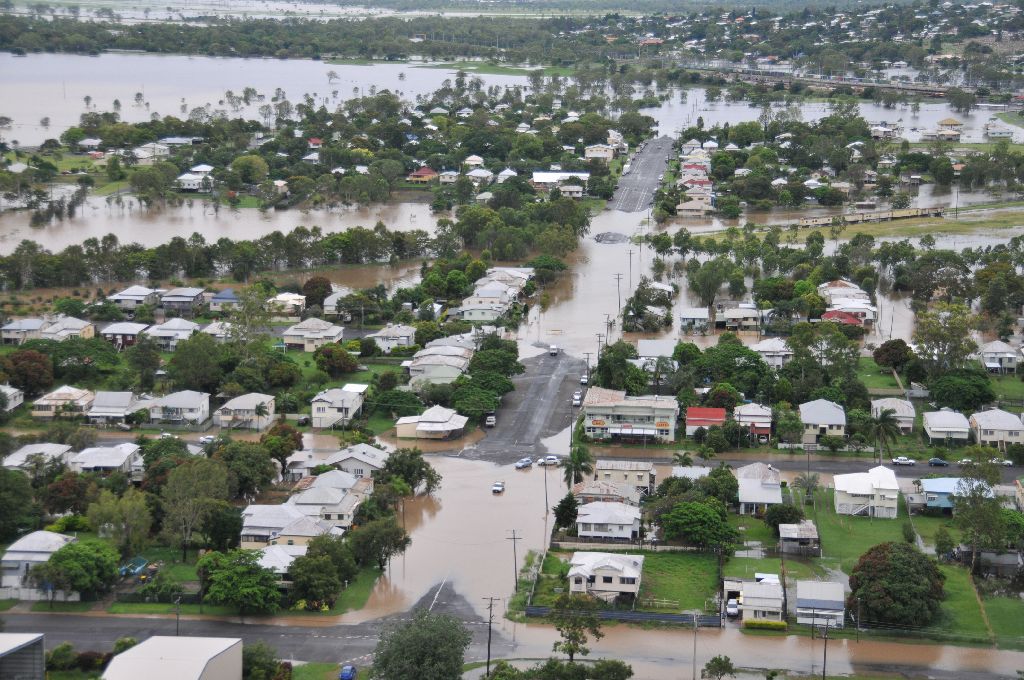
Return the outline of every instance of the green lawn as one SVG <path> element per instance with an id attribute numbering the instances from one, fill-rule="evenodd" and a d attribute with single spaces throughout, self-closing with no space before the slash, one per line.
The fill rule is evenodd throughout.
<path id="1" fill-rule="evenodd" d="M 753 579 L 755 573 L 765 573 L 781 575 L 783 561 L 779 558 L 763 558 L 731 557 L 725 565 L 723 571 L 725 578 L 736 578 Z M 814 579 L 825 575 L 825 571 L 814 561 L 799 560 L 792 558 L 787 558 L 785 562 L 787 580 Z"/>
<path id="2" fill-rule="evenodd" d="M 739 531 L 741 541 L 758 541 L 764 546 L 776 545 L 777 539 L 769 527 L 760 519 L 747 515 L 740 515 L 730 514 L 728 520 L 730 525 Z"/>
<path id="3" fill-rule="evenodd" d="M 190 562 L 181 563 L 181 549 L 174 547 L 154 546 L 142 551 L 141 555 L 152 562 L 164 562 L 162 572 L 176 582 L 198 581 L 195 563 L 196 556 L 194 551 L 189 553 Z"/>
<path id="4" fill-rule="evenodd" d="M 336 602 L 334 608 L 329 612 L 332 616 L 355 610 L 361 609 L 366 603 L 375 585 L 380 572 L 376 568 L 366 567 L 359 572 L 356 577 L 342 593 Z"/>
<path id="5" fill-rule="evenodd" d="M 1012 400 L 1020 400 L 1024 399 L 1024 381 L 1020 380 L 1022 375 L 1007 374 L 1009 375 L 995 376 L 992 377 L 992 386 L 997 398 Z"/>
<path id="6" fill-rule="evenodd" d="M 54 602 L 40 601 L 32 604 L 31 609 L 32 612 L 82 612 L 89 611 L 95 603 L 90 601 L 84 602 Z"/>
<path id="7" fill-rule="evenodd" d="M 937 631 L 984 640 L 989 640 L 989 633 L 984 621 L 982 611 L 968 573 L 966 569 L 950 565 L 940 565 L 940 569 L 946 576 L 945 589 L 946 597 L 942 604 L 942 618 L 930 628 Z"/>
<path id="8" fill-rule="evenodd" d="M 927 545 L 934 546 L 935 541 L 934 538 L 936 533 L 940 527 L 944 526 L 951 535 L 954 541 L 958 540 L 960 536 L 960 530 L 954 526 L 950 516 L 935 517 L 919 515 L 915 515 L 913 521 L 915 528 L 922 539 Z"/>
<path id="9" fill-rule="evenodd" d="M 875 545 L 890 541 L 903 541 L 901 523 L 906 517 L 906 508 L 901 502 L 898 519 L 876 519 L 858 516 L 836 515 L 834 508 L 833 493 L 830 489 L 819 493 L 815 520 L 821 538 L 823 557 L 838 559 L 842 570 L 848 574 L 861 555 Z"/>
<path id="10" fill-rule="evenodd" d="M 996 638 L 997 643 L 1000 647 L 1024 650 L 1024 627 L 1021 622 L 1024 618 L 1024 602 L 1019 598 L 995 597 L 983 600 L 984 607 Z"/>
<path id="11" fill-rule="evenodd" d="M 88 680 L 102 678 L 100 671 L 66 670 L 68 671 L 47 671 L 46 676 L 47 680 Z"/>
<path id="12" fill-rule="evenodd" d="M 4 599 L 0 601 L 0 612 L 6 611 L 18 604 L 18 600 L 12 599 Z"/>
<path id="13" fill-rule="evenodd" d="M 381 434 L 395 427 L 395 420 L 389 415 L 376 411 L 367 419 L 366 428 L 377 435 Z"/>
<path id="14" fill-rule="evenodd" d="M 860 357 L 858 364 L 857 375 L 867 388 L 897 388 L 899 387 L 890 370 L 883 369 L 876 364 L 872 358 L 866 357 Z"/>
<path id="15" fill-rule="evenodd" d="M 644 552 L 645 558 L 640 594 L 640 598 L 652 598 L 678 601 L 680 610 L 703 610 L 708 599 L 713 597 L 719 586 L 717 575 L 716 556 L 706 554 L 675 552 L 662 552 L 654 553 Z"/>
<path id="16" fill-rule="evenodd" d="M 171 603 L 138 603 L 116 602 L 109 606 L 107 611 L 112 614 L 175 614 L 175 605 Z M 202 605 L 196 604 L 181 604 L 180 609 L 180 614 L 202 614 L 228 616 L 237 615 L 237 610 L 231 607 L 206 604 Z"/>

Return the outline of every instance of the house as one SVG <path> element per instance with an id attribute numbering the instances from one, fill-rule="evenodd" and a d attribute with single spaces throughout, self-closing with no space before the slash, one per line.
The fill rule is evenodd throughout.
<path id="1" fill-rule="evenodd" d="M 133 345 L 137 342 L 140 335 L 150 327 L 146 324 L 129 322 L 115 322 L 103 328 L 101 335 L 104 339 L 111 343 L 119 350 L 125 349 Z"/>
<path id="2" fill-rule="evenodd" d="M 223 312 L 232 310 L 238 306 L 239 302 L 238 298 L 233 289 L 227 288 L 216 292 L 210 300 L 209 305 L 210 312 Z"/>
<path id="3" fill-rule="evenodd" d="M 4 345 L 20 345 L 30 340 L 41 339 L 42 331 L 44 327 L 48 325 L 47 321 L 41 318 L 29 318 L 11 321 L 0 328 L 0 338 Z"/>
<path id="4" fill-rule="evenodd" d="M 398 347 L 408 347 L 416 344 L 415 339 L 416 329 L 410 325 L 388 323 L 384 328 L 365 337 L 371 338 L 381 351 L 388 354 L 394 349 Z"/>
<path id="5" fill-rule="evenodd" d="M 685 415 L 685 428 L 686 436 L 692 437 L 699 428 L 706 430 L 713 426 L 722 427 L 726 421 L 726 410 L 722 408 L 692 407 L 687 407 Z"/>
<path id="6" fill-rule="evenodd" d="M 779 524 L 779 532 L 780 538 L 779 547 L 782 553 L 818 557 L 821 553 L 820 539 L 815 523 L 811 520 L 801 520 L 797 523 L 789 524 Z"/>
<path id="7" fill-rule="evenodd" d="M 71 454 L 71 446 L 63 444 L 47 443 L 38 443 L 24 445 L 3 459 L 3 467 L 9 469 L 18 469 L 29 471 L 36 460 L 49 464 L 50 462 L 66 463 Z"/>
<path id="8" fill-rule="evenodd" d="M 287 292 L 282 292 L 266 301 L 267 310 L 273 315 L 288 316 L 299 316 L 306 307 L 306 296 L 299 294 Z"/>
<path id="9" fill-rule="evenodd" d="M 710 474 L 712 468 L 705 466 L 673 466 L 669 477 L 689 479 L 693 481 L 706 477 Z"/>
<path id="10" fill-rule="evenodd" d="M 614 147 L 604 144 L 595 144 L 584 147 L 584 158 L 589 161 L 592 160 L 597 160 L 607 165 L 614 159 L 616 151 Z"/>
<path id="11" fill-rule="evenodd" d="M 159 302 L 161 290 L 157 289 L 153 289 L 139 285 L 133 285 L 126 289 L 107 298 L 108 301 L 112 302 L 123 311 L 131 312 L 138 307 L 144 305 L 154 306 Z"/>
<path id="12" fill-rule="evenodd" d="M 501 184 L 508 180 L 518 176 L 518 173 L 510 168 L 507 167 L 503 170 L 499 172 L 496 178 L 496 183 Z"/>
<path id="13" fill-rule="evenodd" d="M 323 520 L 317 520 L 300 513 L 301 516 L 270 535 L 269 546 L 305 546 L 314 538 L 323 535 L 339 536 L 345 534 L 342 530 Z"/>
<path id="14" fill-rule="evenodd" d="M 94 472 L 105 475 L 117 472 L 121 473 L 133 479 L 141 481 L 144 468 L 140 445 L 133 443 L 122 443 L 111 446 L 89 447 L 70 457 L 68 465 L 72 471 L 81 473 L 86 472 Z"/>
<path id="15" fill-rule="evenodd" d="M 10 413 L 24 403 L 24 394 L 22 390 L 13 387 L 9 385 L 0 385 L 0 393 L 2 393 L 5 400 L 2 410 L 5 412 Z"/>
<path id="16" fill-rule="evenodd" d="M 403 362 L 402 366 L 406 368 L 409 374 L 411 383 L 415 385 L 423 383 L 444 384 L 451 383 L 463 374 L 467 369 L 474 353 L 472 349 L 455 346 L 434 346 L 425 348 L 417 352 L 410 361 Z"/>
<path id="17" fill-rule="evenodd" d="M 477 155 L 470 155 L 464 160 L 464 164 L 468 167 L 475 168 L 483 165 L 484 159 Z"/>
<path id="18" fill-rule="evenodd" d="M 738 468 L 735 473 L 738 481 L 739 514 L 763 515 L 770 505 L 782 504 L 781 482 L 779 470 L 771 465 L 758 462 Z"/>
<path id="19" fill-rule="evenodd" d="M 298 508 L 291 504 L 285 504 L 263 505 L 251 504 L 242 511 L 243 524 L 240 536 L 240 548 L 245 549 L 255 549 L 269 545 L 272 538 L 295 521 L 307 517 Z"/>
<path id="20" fill-rule="evenodd" d="M 739 600 L 739 608 L 744 621 L 783 621 L 785 601 L 783 587 L 777 578 L 744 583 L 742 587 L 742 594 Z"/>
<path id="21" fill-rule="evenodd" d="M 448 185 L 455 184 L 459 177 L 460 176 L 458 172 L 451 170 L 445 170 L 440 173 L 438 177 L 439 183 L 443 185 Z"/>
<path id="22" fill-rule="evenodd" d="M 147 336 L 153 339 L 161 351 L 170 352 L 175 351 L 179 343 L 187 339 L 200 330 L 201 326 L 194 322 L 177 316 L 161 324 L 151 326 L 144 332 Z"/>
<path id="23" fill-rule="evenodd" d="M 760 310 L 750 304 L 740 303 L 739 306 L 728 308 L 723 311 L 724 324 L 726 328 L 740 331 L 747 330 L 756 330 L 760 322 L 761 314 Z M 716 323 L 722 324 L 716 317 Z"/>
<path id="24" fill-rule="evenodd" d="M 997 340 L 982 345 L 977 352 L 983 366 L 990 372 L 1003 374 L 1012 372 L 1016 373 L 1018 358 L 1018 352 L 1012 347 L 1003 341 Z"/>
<path id="25" fill-rule="evenodd" d="M 714 211 L 714 207 L 712 203 L 710 195 L 693 196 L 692 190 L 686 195 L 691 196 L 691 200 L 684 201 L 676 205 L 676 215 L 680 217 L 698 217 L 702 217 Z"/>
<path id="26" fill-rule="evenodd" d="M 989 550 L 981 550 L 978 555 L 976 563 L 976 568 L 981 575 L 1012 579 L 1017 575 L 1024 566 L 1024 559 L 1019 551 L 1011 550 L 1000 552 Z M 965 546 L 960 546 L 957 552 L 962 563 L 970 564 L 971 550 Z"/>
<path id="27" fill-rule="evenodd" d="M 125 422 L 129 415 L 145 407 L 134 393 L 121 391 L 117 392 L 105 391 L 96 391 L 92 405 L 87 414 L 88 422 L 97 424 L 106 425 Z"/>
<path id="28" fill-rule="evenodd" d="M 19 680 L 45 680 L 47 675 L 46 670 L 44 644 L 44 635 L 40 633 L 0 633 L 0 676 L 15 678 Z"/>
<path id="29" fill-rule="evenodd" d="M 877 318 L 877 307 L 866 300 L 860 299 L 842 299 L 838 300 L 835 299 L 822 318 L 826 318 L 826 314 L 837 312 L 842 312 L 850 315 L 859 320 L 862 325 L 867 326 L 872 325 Z"/>
<path id="30" fill-rule="evenodd" d="M 635 486 L 630 483 L 618 482 L 611 482 L 600 480 L 584 480 L 572 486 L 572 492 L 579 505 L 598 502 L 607 502 L 622 503 L 633 506 L 639 506 L 641 497 Z"/>
<path id="31" fill-rule="evenodd" d="M 916 418 L 916 411 L 913 405 L 909 400 L 894 398 L 884 398 L 871 400 L 871 417 L 878 418 L 884 411 L 889 410 L 893 411 L 900 429 L 903 434 L 911 434 L 913 430 L 914 422 Z"/>
<path id="32" fill-rule="evenodd" d="M 40 333 L 40 339 L 60 342 L 72 338 L 92 339 L 95 335 L 95 326 L 90 322 L 61 314 L 54 316 L 44 316 L 44 324 Z"/>
<path id="33" fill-rule="evenodd" d="M 644 556 L 618 553 L 575 552 L 570 561 L 570 568 L 568 576 L 570 593 L 588 594 L 609 601 L 622 597 L 631 600 L 635 599 L 640 589 L 642 578 Z"/>
<path id="34" fill-rule="evenodd" d="M 459 415 L 456 411 L 435 404 L 420 415 L 399 418 L 396 422 L 397 438 L 447 439 L 461 437 L 468 421 L 467 417 Z"/>
<path id="35" fill-rule="evenodd" d="M 169 290 L 161 296 L 160 302 L 165 311 L 174 312 L 180 315 L 192 315 L 197 307 L 203 303 L 203 289 L 194 287 L 182 287 Z"/>
<path id="36" fill-rule="evenodd" d="M 589 181 L 590 173 L 582 171 L 570 171 L 552 170 L 550 171 L 533 171 L 531 179 L 531 185 L 537 190 L 545 193 L 558 186 L 565 183 L 570 183 L 580 185 L 584 185 Z"/>
<path id="37" fill-rule="evenodd" d="M 20 588 L 29 586 L 28 576 L 33 566 L 47 562 L 52 555 L 64 546 L 78 540 L 74 537 L 48 531 L 34 531 L 18 539 L 8 546 L 0 562 L 0 586 L 7 588 Z"/>
<path id="38" fill-rule="evenodd" d="M 954 443 L 959 442 L 966 443 L 969 438 L 971 424 L 963 414 L 944 407 L 941 411 L 923 413 L 923 426 L 928 439 L 929 443 L 944 442 Z"/>
<path id="39" fill-rule="evenodd" d="M 310 488 L 288 499 L 287 504 L 291 504 L 302 513 L 316 521 L 325 523 L 342 530 L 350 529 L 354 520 L 354 515 L 364 496 L 330 484 L 317 484 L 324 476 L 334 474 L 347 475 L 341 471 L 335 470 L 316 478 Z"/>
<path id="40" fill-rule="evenodd" d="M 422 184 L 427 184 L 437 179 L 438 174 L 434 169 L 427 166 L 422 166 L 415 170 L 407 176 L 407 180 L 410 182 Z"/>
<path id="41" fill-rule="evenodd" d="M 206 193 L 209 192 L 212 186 L 212 178 L 207 174 L 201 174 L 188 172 L 180 175 L 176 178 L 175 182 L 180 191 L 186 191 Z"/>
<path id="42" fill-rule="evenodd" d="M 594 462 L 594 480 L 607 482 L 628 484 L 635 487 L 643 496 L 653 493 L 656 485 L 656 472 L 653 464 L 648 462 L 600 459 Z"/>
<path id="43" fill-rule="evenodd" d="M 259 549 L 258 564 L 263 568 L 272 571 L 278 578 L 278 588 L 287 589 L 292 586 L 289 571 L 294 560 L 299 557 L 305 556 L 308 548 L 306 544 L 297 544 L 275 543 Z M 303 518 L 309 521 L 312 527 L 318 526 L 308 518 Z"/>
<path id="44" fill-rule="evenodd" d="M 478 187 L 482 187 L 491 184 L 494 178 L 493 173 L 485 168 L 478 167 L 466 173 L 466 177 Z"/>
<path id="45" fill-rule="evenodd" d="M 614 542 L 635 540 L 639 535 L 641 511 L 638 507 L 619 502 L 607 502 L 599 501 L 581 505 L 578 509 L 578 513 L 576 522 L 577 534 L 580 538 L 597 539 Z"/>
<path id="46" fill-rule="evenodd" d="M 796 586 L 796 615 L 798 624 L 817 626 L 826 626 L 830 628 L 843 628 L 845 621 L 845 592 L 843 583 L 811 580 L 798 580 Z"/>
<path id="47" fill-rule="evenodd" d="M 676 421 L 679 414 L 678 402 L 673 397 L 656 395 L 626 396 L 625 391 L 591 387 L 587 392 L 582 404 L 586 434 L 595 439 L 611 439 L 624 438 L 631 439 L 651 437 L 660 441 L 671 442 L 675 440 Z"/>
<path id="48" fill-rule="evenodd" d="M 907 499 L 908 505 L 914 509 L 925 508 L 939 512 L 952 514 L 955 506 L 955 497 L 960 489 L 961 478 L 953 477 L 943 477 L 939 478 L 924 478 L 914 481 L 920 493 L 908 495 Z M 987 497 L 993 497 L 993 490 L 985 489 Z"/>
<path id="49" fill-rule="evenodd" d="M 584 194 L 584 189 L 582 186 L 573 184 L 566 184 L 559 187 L 559 191 L 562 197 L 576 199 L 582 199 Z"/>
<path id="50" fill-rule="evenodd" d="M 780 369 L 793 358 L 794 353 L 785 340 L 778 337 L 772 337 L 761 341 L 751 346 L 750 349 L 758 353 L 769 366 L 776 370 Z"/>
<path id="51" fill-rule="evenodd" d="M 709 310 L 704 307 L 699 308 L 682 308 L 680 311 L 681 330 L 687 333 L 691 331 L 700 332 L 705 332 L 710 324 L 710 319 Z"/>
<path id="52" fill-rule="evenodd" d="M 986 411 L 975 413 L 968 418 L 975 442 L 983 446 L 990 446 L 995 447 L 1004 452 L 1009 444 L 1024 443 L 1024 425 L 1018 415 L 999 409 L 991 409 Z"/>
<path id="53" fill-rule="evenodd" d="M 804 426 L 803 444 L 816 444 L 824 436 L 843 437 L 845 433 L 846 417 L 843 407 L 833 402 L 823 399 L 819 399 L 801 404 L 799 408 L 801 421 Z"/>
<path id="54" fill-rule="evenodd" d="M 771 408 L 757 403 L 747 403 L 736 407 L 733 412 L 734 420 L 742 427 L 746 427 L 751 435 L 760 438 L 770 438 L 772 430 L 772 420 L 773 416 Z"/>
<path id="55" fill-rule="evenodd" d="M 312 418 L 312 427 L 319 429 L 333 427 L 337 425 L 346 426 L 360 411 L 364 401 L 368 385 L 362 384 L 347 384 L 341 388 L 333 388 L 321 391 L 311 400 Z"/>
<path id="56" fill-rule="evenodd" d="M 259 393 L 249 393 L 231 399 L 214 412 L 214 423 L 225 429 L 247 429 L 260 431 L 266 428 L 275 420 L 275 400 L 273 396 Z"/>
<path id="57" fill-rule="evenodd" d="M 332 465 L 341 471 L 348 473 L 357 479 L 371 476 L 373 472 L 383 468 L 390 454 L 386 451 L 366 444 L 355 444 L 333 454 L 327 459 L 326 464 Z"/>
<path id="58" fill-rule="evenodd" d="M 897 517 L 898 511 L 899 486 L 894 473 L 891 469 L 881 466 L 877 466 L 865 472 L 834 475 L 834 505 L 837 514 L 856 515 L 893 519 Z"/>
<path id="59" fill-rule="evenodd" d="M 33 403 L 31 414 L 34 418 L 50 419 L 65 416 L 69 417 L 84 416 L 91 409 L 95 396 L 91 391 L 64 385 L 39 398 Z"/>
<path id="60" fill-rule="evenodd" d="M 172 393 L 154 400 L 150 406 L 150 422 L 187 425 L 191 427 L 201 425 L 209 419 L 210 413 L 209 403 L 210 394 L 187 390 Z"/>
<path id="61" fill-rule="evenodd" d="M 136 680 L 141 677 L 150 680 L 242 680 L 242 653 L 243 641 L 238 638 L 193 637 L 183 636 L 153 636 L 113 657 L 103 674 L 103 680 Z"/>
<path id="62" fill-rule="evenodd" d="M 212 336 L 218 343 L 223 343 L 229 340 L 231 336 L 232 323 L 221 321 L 215 321 L 200 330 L 203 333 Z"/>
<path id="63" fill-rule="evenodd" d="M 340 343 L 343 338 L 344 328 L 315 317 L 311 317 L 286 329 L 283 335 L 283 342 L 288 349 L 300 350 L 306 352 L 313 352 L 321 346 L 331 343 Z"/>

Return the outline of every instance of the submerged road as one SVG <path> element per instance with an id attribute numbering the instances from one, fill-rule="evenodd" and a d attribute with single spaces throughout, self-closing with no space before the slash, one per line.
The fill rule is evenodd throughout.
<path id="1" fill-rule="evenodd" d="M 659 178 L 667 169 L 669 156 L 672 152 L 673 139 L 663 136 L 648 141 L 644 147 L 634 157 L 628 174 L 620 176 L 617 188 L 612 198 L 607 205 L 607 209 L 625 212 L 643 212 L 652 206 L 654 194 L 662 182 Z"/>

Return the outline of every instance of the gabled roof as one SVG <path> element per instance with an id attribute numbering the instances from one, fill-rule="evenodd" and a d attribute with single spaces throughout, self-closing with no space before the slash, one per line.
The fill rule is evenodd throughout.
<path id="1" fill-rule="evenodd" d="M 639 508 L 619 502 L 610 502 L 600 501 L 581 505 L 578 510 L 577 524 L 582 523 L 610 524 L 621 525 L 631 525 L 640 518 L 641 512 Z"/>
<path id="2" fill-rule="evenodd" d="M 139 285 L 133 285 L 115 294 L 108 297 L 109 300 L 114 300 L 130 298 L 144 298 L 158 291 L 154 289 Z"/>
<path id="3" fill-rule="evenodd" d="M 835 490 L 858 495 L 873 495 L 877 490 L 898 492 L 899 486 L 894 472 L 890 469 L 883 466 L 877 466 L 865 472 L 834 475 L 833 479 Z"/>
<path id="4" fill-rule="evenodd" d="M 1024 429 L 1024 426 L 1019 416 L 1000 409 L 990 409 L 990 410 L 974 413 L 970 418 L 980 429 L 1007 430 L 1019 430 Z"/>
<path id="5" fill-rule="evenodd" d="M 924 424 L 928 429 L 947 430 L 961 430 L 966 433 L 970 428 L 970 424 L 967 418 L 961 413 L 947 409 L 943 409 L 939 411 L 923 413 L 923 420 Z"/>
<path id="6" fill-rule="evenodd" d="M 107 325 L 100 333 L 104 335 L 138 335 L 150 327 L 146 324 L 129 322 L 117 322 Z"/>
<path id="7" fill-rule="evenodd" d="M 572 557 L 570 563 L 569 577 L 580 576 L 588 577 L 592 575 L 598 570 L 612 570 L 620 573 L 621 577 L 630 578 L 641 578 L 644 560 L 644 555 L 635 555 L 616 553 L 584 552 L 575 552 Z"/>
<path id="8" fill-rule="evenodd" d="M 190 390 L 185 390 L 172 393 L 155 400 L 154 404 L 166 408 L 196 408 L 209 401 L 209 394 Z"/>
<path id="9" fill-rule="evenodd" d="M 805 424 L 828 425 L 845 425 L 846 421 L 845 412 L 842 406 L 831 401 L 822 399 L 812 401 L 799 405 L 801 421 Z"/>
<path id="10" fill-rule="evenodd" d="M 1016 352 L 1012 346 L 1000 340 L 996 340 L 982 345 L 978 350 L 979 355 L 1007 355 L 1015 357 L 1016 356 Z"/>
<path id="11" fill-rule="evenodd" d="M 273 404 L 275 398 L 270 395 L 258 393 L 248 393 L 234 398 L 222 405 L 221 409 L 232 410 L 254 410 L 259 404 Z"/>
<path id="12" fill-rule="evenodd" d="M 39 553 L 51 553 L 55 552 L 65 545 L 76 540 L 74 537 L 53 532 L 40 530 L 27 534 L 8 546 L 5 557 L 12 553 L 24 552 Z"/>
<path id="13" fill-rule="evenodd" d="M 3 466 L 9 468 L 19 468 L 26 464 L 32 456 L 40 456 L 44 458 L 48 461 L 55 458 L 61 458 L 70 452 L 72 447 L 64 444 L 48 443 L 37 443 L 23 446 L 3 459 Z"/>
<path id="14" fill-rule="evenodd" d="M 357 483 L 357 478 L 350 473 L 340 470 L 331 470 L 317 476 L 313 481 L 310 488 L 327 488 L 341 490 L 347 490 L 352 488 Z"/>
<path id="15" fill-rule="evenodd" d="M 905 399 L 891 398 L 884 398 L 871 401 L 872 411 L 878 411 L 879 413 L 886 410 L 894 410 L 896 417 L 907 417 L 914 418 L 916 414 L 915 408 L 911 402 Z"/>
<path id="16" fill-rule="evenodd" d="M 122 443 L 108 447 L 92 447 L 84 449 L 72 457 L 70 461 L 73 465 L 85 468 L 120 468 L 134 455 L 140 451 L 140 446 L 133 443 Z"/>

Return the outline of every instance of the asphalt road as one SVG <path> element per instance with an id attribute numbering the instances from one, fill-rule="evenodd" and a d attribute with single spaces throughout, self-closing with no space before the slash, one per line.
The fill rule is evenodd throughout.
<path id="1" fill-rule="evenodd" d="M 526 372 L 513 378 L 515 390 L 504 397 L 497 413 L 497 425 L 489 430 L 486 438 L 464 449 L 461 454 L 465 458 L 487 460 L 506 465 L 526 456 L 535 457 L 541 454 L 540 441 L 569 427 L 572 393 L 581 389 L 579 380 L 585 369 L 585 362 L 562 352 L 552 357 L 546 352 L 538 356 L 523 360 Z"/>
<path id="2" fill-rule="evenodd" d="M 629 173 L 620 177 L 618 185 L 613 197 L 607 204 L 608 209 L 626 212 L 638 212 L 646 210 L 652 205 L 654 194 L 660 184 L 659 176 L 666 171 L 668 164 L 667 156 L 672 152 L 673 139 L 663 136 L 648 141 L 644 147 L 634 156 Z"/>

